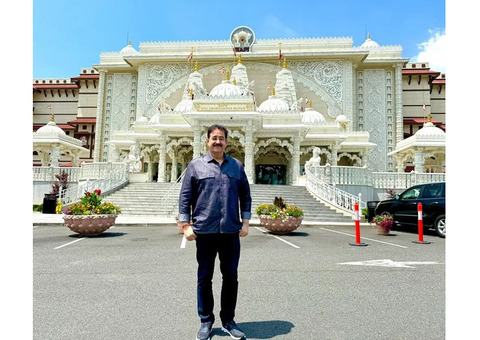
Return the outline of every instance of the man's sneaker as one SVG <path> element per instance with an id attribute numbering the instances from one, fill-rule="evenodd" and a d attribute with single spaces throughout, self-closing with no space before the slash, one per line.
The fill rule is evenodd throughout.
<path id="1" fill-rule="evenodd" d="M 238 327 L 234 321 L 231 321 L 224 325 L 223 324 L 222 330 L 227 333 L 234 339 L 240 340 L 241 339 L 245 339 L 245 335 L 242 330 Z"/>
<path id="2" fill-rule="evenodd" d="M 197 334 L 196 340 L 209 340 L 211 339 L 210 336 L 212 329 L 213 322 L 203 322 L 202 321 L 201 326 Z"/>

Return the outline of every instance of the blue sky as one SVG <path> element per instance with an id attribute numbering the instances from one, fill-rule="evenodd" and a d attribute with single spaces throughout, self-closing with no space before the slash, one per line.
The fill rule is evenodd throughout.
<path id="1" fill-rule="evenodd" d="M 419 54 L 422 62 L 428 61 L 435 70 L 445 72 L 444 52 L 445 43 L 445 2 L 441 0 L 403 1 L 385 1 L 381 0 L 361 1 L 314 1 L 256 1 L 245 0 L 233 1 L 205 0 L 201 1 L 184 0 L 180 1 L 120 0 L 33 0 L 33 78 L 67 78 L 79 75 L 80 69 L 99 63 L 100 52 L 120 51 L 131 40 L 133 47 L 138 50 L 140 42 L 155 41 L 226 40 L 233 29 L 238 26 L 248 26 L 254 30 L 257 39 L 270 38 L 347 37 L 353 38 L 354 46 L 361 46 L 369 32 L 372 39 L 381 45 L 402 45 L 404 56 L 416 62 Z"/>

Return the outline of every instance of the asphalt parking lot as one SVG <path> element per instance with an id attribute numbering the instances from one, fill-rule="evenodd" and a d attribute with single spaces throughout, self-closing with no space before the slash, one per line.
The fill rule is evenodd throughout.
<path id="1" fill-rule="evenodd" d="M 368 246 L 355 246 L 354 227 L 302 227 L 287 236 L 275 236 L 258 227 L 251 226 L 249 236 L 242 240 L 242 252 L 239 270 L 239 291 L 236 320 L 249 339 L 424 339 L 445 339 L 445 240 L 428 233 L 423 238 L 431 244 L 416 244 L 417 234 L 394 230 L 390 236 L 378 236 L 373 227 L 361 228 L 362 242 Z M 173 340 L 194 339 L 200 325 L 196 312 L 196 277 L 195 244 L 189 241 L 182 248 L 182 237 L 174 225 L 159 227 L 115 227 L 96 237 L 82 237 L 61 226 L 35 226 L 33 232 L 33 339 L 78 339 L 162 339 Z M 221 277 L 217 266 L 214 281 L 214 292 L 218 303 Z M 214 326 L 213 339 L 230 339 L 221 330 L 218 320 Z M 218 319 L 219 306 L 217 302 L 215 311 Z"/>

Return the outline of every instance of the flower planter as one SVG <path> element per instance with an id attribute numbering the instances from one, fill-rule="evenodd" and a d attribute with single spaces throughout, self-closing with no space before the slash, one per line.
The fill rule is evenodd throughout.
<path id="1" fill-rule="evenodd" d="M 288 216 L 284 222 L 281 218 L 273 219 L 267 215 L 263 215 L 259 217 L 261 225 L 272 233 L 277 234 L 286 234 L 291 232 L 297 229 L 302 223 L 303 217 L 294 217 Z"/>
<path id="2" fill-rule="evenodd" d="M 105 214 L 101 215 L 63 215 L 64 225 L 71 229 L 74 232 L 87 236 L 95 236 L 107 230 L 114 225 L 117 215 Z"/>
<path id="3" fill-rule="evenodd" d="M 389 235 L 390 231 L 390 229 L 388 228 L 384 228 L 379 225 L 376 225 L 377 230 L 377 234 L 380 235 Z"/>

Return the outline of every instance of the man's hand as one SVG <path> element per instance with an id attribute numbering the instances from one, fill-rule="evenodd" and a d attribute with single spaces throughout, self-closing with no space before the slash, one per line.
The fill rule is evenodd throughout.
<path id="1" fill-rule="evenodd" d="M 196 234 L 194 233 L 190 223 L 183 222 L 179 222 L 177 223 L 178 227 L 182 229 L 185 237 L 188 241 L 191 241 L 196 239 Z"/>
<path id="2" fill-rule="evenodd" d="M 242 237 L 246 237 L 248 235 L 249 231 L 249 220 L 242 220 L 242 227 L 240 231 L 239 232 L 239 236 Z"/>

